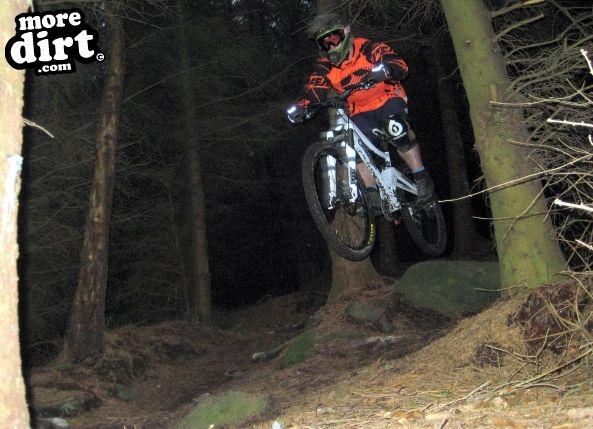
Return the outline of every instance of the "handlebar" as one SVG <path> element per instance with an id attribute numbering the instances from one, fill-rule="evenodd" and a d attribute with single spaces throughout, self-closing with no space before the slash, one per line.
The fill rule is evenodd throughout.
<path id="1" fill-rule="evenodd" d="M 375 80 L 365 80 L 357 84 L 350 86 L 348 89 L 334 97 L 330 98 L 323 102 L 309 104 L 306 109 L 302 109 L 299 111 L 296 105 L 291 106 L 287 111 L 289 120 L 294 123 L 300 123 L 311 118 L 316 115 L 321 108 L 343 108 L 348 97 L 353 93 L 359 90 L 371 88 L 373 86 L 377 83 Z"/>
<path id="2" fill-rule="evenodd" d="M 323 102 L 311 104 L 309 106 L 314 112 L 322 108 L 339 108 L 343 107 L 348 97 L 353 93 L 359 90 L 369 89 L 378 82 L 370 80 L 365 80 L 348 88 L 348 89 L 334 97 L 330 98 Z"/>

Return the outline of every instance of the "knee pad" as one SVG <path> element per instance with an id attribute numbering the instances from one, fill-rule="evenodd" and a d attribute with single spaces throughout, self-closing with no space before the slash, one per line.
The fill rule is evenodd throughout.
<path id="1" fill-rule="evenodd" d="M 384 131 L 390 138 L 392 144 L 396 147 L 399 152 L 407 152 L 418 144 L 417 143 L 414 134 L 410 128 L 408 122 L 402 117 L 398 115 L 389 115 L 383 122 L 382 127 Z"/>

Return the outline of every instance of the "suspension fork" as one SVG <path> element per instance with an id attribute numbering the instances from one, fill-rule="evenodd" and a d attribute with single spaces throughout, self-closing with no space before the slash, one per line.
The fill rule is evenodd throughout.
<path id="1" fill-rule="evenodd" d="M 340 162 L 334 157 L 330 155 L 323 156 L 320 160 L 321 176 L 321 193 L 323 197 L 324 206 L 328 209 L 333 209 L 340 203 L 348 202 L 353 203 L 358 199 L 358 188 L 357 183 L 358 179 L 356 167 L 356 152 L 353 147 L 352 142 L 353 134 L 351 129 L 336 135 L 332 133 L 326 136 L 328 142 L 330 143 L 337 149 Z"/>
<path id="2" fill-rule="evenodd" d="M 321 188 L 320 190 L 325 208 L 329 209 L 333 209 L 336 204 L 338 196 L 337 177 L 337 170 L 336 172 L 337 159 L 330 155 L 325 155 L 320 159 L 321 177 Z"/>
<path id="3" fill-rule="evenodd" d="M 353 204 L 358 198 L 358 175 L 356 167 L 356 158 L 357 154 L 354 148 L 354 141 L 353 130 L 349 128 L 344 139 L 343 138 L 339 144 L 339 150 L 346 167 L 340 179 L 340 185 L 341 197 Z"/>

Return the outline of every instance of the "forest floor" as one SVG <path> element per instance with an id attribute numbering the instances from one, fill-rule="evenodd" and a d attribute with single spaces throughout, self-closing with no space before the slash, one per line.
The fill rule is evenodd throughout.
<path id="1" fill-rule="evenodd" d="M 542 349 L 531 353 L 526 352 L 520 326 L 510 322 L 521 303 L 512 299 L 502 300 L 478 314 L 453 320 L 409 305 L 392 293 L 398 285 L 387 282 L 345 297 L 331 306 L 316 307 L 313 295 L 296 294 L 272 298 L 248 308 L 217 315 L 215 327 L 189 325 L 180 321 L 145 327 L 126 327 L 108 333 L 105 357 L 83 368 L 54 363 L 28 372 L 27 379 L 29 389 L 84 390 L 97 399 L 91 409 L 77 416 L 65 418 L 71 428 L 172 428 L 203 395 L 232 391 L 266 394 L 271 404 L 264 415 L 237 427 L 261 429 L 276 427 L 299 429 L 316 428 L 512 428 L 593 429 L 593 371 L 591 342 L 584 346 L 574 343 L 559 354 Z M 341 338 L 317 348 L 315 357 L 282 369 L 278 358 L 255 362 L 251 359 L 254 353 L 270 350 L 293 339 L 313 318 L 317 332 L 357 331 L 359 340 L 348 342 Z M 374 326 L 354 321 L 344 315 L 344 309 L 353 298 L 384 307 L 393 330 L 387 336 Z M 360 342 L 360 338 L 384 339 L 389 337 L 397 340 Z M 34 427 L 53 427 L 40 418 Z"/>

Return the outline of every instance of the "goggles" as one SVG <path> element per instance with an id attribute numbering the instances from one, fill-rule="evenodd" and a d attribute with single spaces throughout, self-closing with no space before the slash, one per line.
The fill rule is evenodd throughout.
<path id="1" fill-rule="evenodd" d="M 331 47 L 336 47 L 343 41 L 345 36 L 343 29 L 337 29 L 328 33 L 327 33 L 320 37 L 316 39 L 316 41 L 320 49 L 326 52 L 330 51 Z"/>

